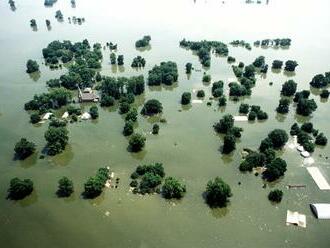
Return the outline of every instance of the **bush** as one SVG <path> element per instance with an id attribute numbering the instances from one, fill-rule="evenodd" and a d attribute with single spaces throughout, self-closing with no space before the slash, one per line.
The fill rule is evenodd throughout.
<path id="1" fill-rule="evenodd" d="M 239 169 L 241 171 L 253 171 L 251 170 L 255 167 L 259 167 L 263 166 L 263 165 L 265 161 L 265 156 L 263 153 L 251 152 L 250 152 L 246 157 L 244 161 L 240 164 Z"/>
<path id="2" fill-rule="evenodd" d="M 280 190 L 276 189 L 274 190 L 273 190 L 269 193 L 268 198 L 270 201 L 277 202 L 277 203 L 281 202 L 283 196 L 283 192 Z"/>
<path id="3" fill-rule="evenodd" d="M 74 190 L 73 186 L 73 182 L 66 177 L 62 177 L 58 182 L 59 185 L 58 186 L 57 195 L 60 197 L 66 197 L 70 196 L 73 192 Z"/>
<path id="4" fill-rule="evenodd" d="M 134 122 L 138 120 L 137 119 L 138 113 L 136 108 L 134 108 L 130 109 L 130 110 L 125 117 L 126 122 L 127 121 L 130 121 Z"/>
<path id="5" fill-rule="evenodd" d="M 154 192 L 156 187 L 160 185 L 162 181 L 162 178 L 157 174 L 156 174 L 148 172 L 142 177 L 139 188 L 139 192 L 143 194 L 148 193 L 152 193 Z"/>
<path id="6" fill-rule="evenodd" d="M 256 112 L 252 111 L 250 111 L 250 113 L 248 115 L 248 120 L 251 121 L 256 121 L 254 120 L 258 117 L 257 116 Z"/>
<path id="7" fill-rule="evenodd" d="M 227 102 L 227 100 L 225 96 L 220 96 L 222 97 L 219 97 L 218 103 L 219 107 L 221 107 L 226 106 Z"/>
<path id="8" fill-rule="evenodd" d="M 159 133 L 159 128 L 160 128 L 158 124 L 154 124 L 152 130 L 152 134 L 154 134 L 154 135 Z"/>
<path id="9" fill-rule="evenodd" d="M 189 74 L 191 73 L 192 68 L 192 64 L 190 63 L 188 63 L 185 65 L 186 69 L 186 73 Z"/>
<path id="10" fill-rule="evenodd" d="M 35 152 L 35 144 L 32 142 L 27 141 L 27 139 L 23 138 L 22 137 L 20 141 L 16 143 L 14 150 L 18 158 L 23 160 L 28 157 Z"/>
<path id="11" fill-rule="evenodd" d="M 136 180 L 132 180 L 130 183 L 130 187 L 132 187 L 136 188 L 138 185 L 138 181 Z"/>
<path id="12" fill-rule="evenodd" d="M 181 103 L 182 105 L 186 105 L 190 104 L 191 100 L 191 93 L 189 92 L 184 92 L 182 95 L 181 99 Z"/>
<path id="13" fill-rule="evenodd" d="M 316 145 L 320 145 L 325 146 L 327 144 L 327 140 L 326 136 L 322 133 L 321 133 L 317 135 L 315 139 L 315 143 Z"/>
<path id="14" fill-rule="evenodd" d="M 170 62 L 161 62 L 160 66 L 154 66 L 148 73 L 148 85 L 152 86 L 164 84 L 167 85 L 171 85 L 178 80 L 178 73 L 177 64 L 173 62 L 169 61 Z"/>
<path id="15" fill-rule="evenodd" d="M 132 134 L 133 134 L 134 131 L 133 124 L 131 121 L 126 121 L 123 129 L 123 134 L 124 136 L 128 136 Z"/>
<path id="16" fill-rule="evenodd" d="M 200 98 L 201 98 L 205 97 L 205 93 L 204 90 L 198 90 L 197 93 L 197 97 Z"/>
<path id="17" fill-rule="evenodd" d="M 26 179 L 22 180 L 16 177 L 16 178 L 11 179 L 10 184 L 10 186 L 8 190 L 8 198 L 14 200 L 19 200 L 24 198 L 32 193 L 33 189 L 33 183 L 30 179 Z"/>
<path id="18" fill-rule="evenodd" d="M 284 70 L 291 72 L 294 72 L 296 67 L 298 66 L 298 63 L 295 61 L 289 60 L 285 62 L 285 66 Z"/>
<path id="19" fill-rule="evenodd" d="M 138 133 L 136 133 L 132 135 L 129 141 L 129 145 L 132 152 L 138 152 L 142 150 L 145 145 L 146 138 L 142 135 Z"/>
<path id="20" fill-rule="evenodd" d="M 152 38 L 148 35 L 146 35 L 141 39 L 136 41 L 135 44 L 136 48 L 139 48 L 148 46 L 151 39 Z"/>
<path id="21" fill-rule="evenodd" d="M 268 114 L 267 113 L 263 111 L 259 111 L 257 114 L 257 119 L 260 120 L 264 120 L 268 119 Z"/>
<path id="22" fill-rule="evenodd" d="M 97 119 L 99 117 L 98 110 L 97 106 L 92 106 L 89 111 L 90 114 L 92 119 Z"/>
<path id="23" fill-rule="evenodd" d="M 320 93 L 320 97 L 323 98 L 329 98 L 329 94 L 330 94 L 328 90 L 325 89 L 321 91 L 323 92 Z"/>
<path id="24" fill-rule="evenodd" d="M 261 143 L 259 147 L 260 152 L 264 152 L 268 149 L 273 148 L 273 144 L 271 139 L 267 137 L 266 139 L 265 137 L 265 139 L 261 141 Z"/>
<path id="25" fill-rule="evenodd" d="M 33 60 L 28 60 L 26 66 L 27 68 L 26 72 L 29 73 L 33 73 L 39 71 L 39 66 L 37 62 Z"/>
<path id="26" fill-rule="evenodd" d="M 275 129 L 268 134 L 268 138 L 270 139 L 272 144 L 273 144 L 273 148 L 278 149 L 284 146 L 285 144 L 288 140 L 288 136 L 286 132 L 284 130 L 280 129 Z"/>
<path id="27" fill-rule="evenodd" d="M 121 104 L 120 102 L 119 109 L 119 113 L 122 114 L 126 114 L 130 109 L 130 104 L 126 102 L 122 102 Z"/>
<path id="28" fill-rule="evenodd" d="M 279 105 L 276 109 L 277 112 L 281 114 L 285 114 L 289 112 L 289 107 L 290 101 L 287 99 L 281 99 L 280 98 Z"/>
<path id="29" fill-rule="evenodd" d="M 234 63 L 236 60 L 234 57 L 230 56 L 227 57 L 227 62 L 230 63 Z"/>
<path id="30" fill-rule="evenodd" d="M 303 123 L 301 127 L 301 130 L 306 132 L 308 133 L 312 133 L 313 131 L 313 124 L 310 122 L 305 122 L 307 123 Z"/>
<path id="31" fill-rule="evenodd" d="M 228 134 L 224 136 L 224 143 L 222 153 L 224 154 L 228 154 L 232 152 L 232 151 L 236 149 L 236 143 L 235 136 L 230 134 Z"/>
<path id="32" fill-rule="evenodd" d="M 109 170 L 106 168 L 99 168 L 96 174 L 96 176 L 92 177 L 90 177 L 84 185 L 84 196 L 87 198 L 94 198 L 100 195 L 101 194 L 107 180 L 108 180 L 109 176 Z"/>
<path id="33" fill-rule="evenodd" d="M 222 119 L 219 120 L 219 122 L 215 123 L 213 127 L 217 133 L 221 133 L 226 134 L 234 125 L 234 119 L 232 115 L 228 114 L 225 114 Z"/>
<path id="34" fill-rule="evenodd" d="M 221 178 L 217 177 L 212 181 L 211 180 L 207 183 L 206 190 L 206 200 L 207 204 L 211 207 L 225 207 L 227 204 L 228 200 L 232 195 L 230 186 L 226 183 L 225 183 Z"/>
<path id="35" fill-rule="evenodd" d="M 274 60 L 272 64 L 272 68 L 275 69 L 281 69 L 283 64 L 283 61 L 278 60 Z"/>
<path id="36" fill-rule="evenodd" d="M 113 106 L 115 102 L 115 99 L 111 96 L 103 95 L 105 96 L 102 96 L 100 103 L 100 104 L 102 107 L 106 107 Z"/>
<path id="37" fill-rule="evenodd" d="M 150 99 L 152 100 L 148 100 L 144 105 L 141 111 L 141 114 L 146 115 L 152 115 L 156 114 L 161 113 L 163 109 L 162 105 L 159 101 L 155 99 Z"/>
<path id="38" fill-rule="evenodd" d="M 241 105 L 240 103 L 239 112 L 239 113 L 243 114 L 247 114 L 249 111 L 249 104 L 246 104 L 242 103 Z"/>
<path id="39" fill-rule="evenodd" d="M 300 99 L 298 102 L 296 110 L 296 113 L 300 115 L 307 116 L 308 116 L 317 109 L 316 101 L 315 103 L 314 99 Z"/>
<path id="40" fill-rule="evenodd" d="M 162 188 L 162 193 L 165 198 L 170 199 L 174 198 L 179 199 L 183 197 L 185 192 L 186 192 L 186 186 L 181 184 L 178 180 L 172 177 L 167 177 L 165 180 L 165 182 Z"/>
<path id="41" fill-rule="evenodd" d="M 290 135 L 298 135 L 299 132 L 300 134 L 300 129 L 297 123 L 295 123 L 291 126 Z"/>
<path id="42" fill-rule="evenodd" d="M 40 115 L 36 113 L 32 113 L 30 117 L 30 120 L 32 124 L 35 124 L 41 121 L 41 119 Z"/>
<path id="43" fill-rule="evenodd" d="M 289 80 L 285 82 L 282 86 L 281 94 L 284 96 L 293 96 L 295 94 L 297 87 L 297 82 L 296 84 L 293 80 Z"/>
<path id="44" fill-rule="evenodd" d="M 275 158 L 271 163 L 266 166 L 266 171 L 263 172 L 263 174 L 266 180 L 270 181 L 274 181 L 284 175 L 287 166 L 286 161 L 280 158 Z"/>
<path id="45" fill-rule="evenodd" d="M 204 73 L 202 80 L 204 82 L 209 83 L 211 80 L 211 76 L 207 74 Z"/>

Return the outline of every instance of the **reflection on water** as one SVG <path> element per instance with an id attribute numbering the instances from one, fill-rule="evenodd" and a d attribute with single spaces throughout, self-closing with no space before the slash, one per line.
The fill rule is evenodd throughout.
<path id="1" fill-rule="evenodd" d="M 19 204 L 22 208 L 28 207 L 36 203 L 37 203 L 38 199 L 38 196 L 35 188 L 32 193 L 28 196 L 21 200 L 19 200 L 15 201 L 15 204 Z"/>

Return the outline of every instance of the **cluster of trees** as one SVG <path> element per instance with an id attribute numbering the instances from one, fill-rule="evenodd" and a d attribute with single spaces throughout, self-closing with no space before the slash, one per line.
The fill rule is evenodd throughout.
<path id="1" fill-rule="evenodd" d="M 152 36 L 146 35 L 141 39 L 136 41 L 135 44 L 136 48 L 140 48 L 145 47 L 150 45 L 151 37 Z"/>
<path id="2" fill-rule="evenodd" d="M 280 46 L 283 47 L 287 47 L 291 45 L 291 39 L 287 38 L 281 38 L 283 39 L 277 38 L 275 39 L 265 39 L 260 41 L 260 40 L 255 41 L 254 44 L 256 46 L 260 46 L 260 45 L 264 47 L 269 47 L 273 46 L 276 47 Z"/>
<path id="3" fill-rule="evenodd" d="M 224 143 L 222 151 L 222 153 L 227 154 L 231 153 L 232 151 L 236 149 L 236 138 L 240 138 L 241 137 L 241 133 L 244 129 L 237 127 L 234 126 L 234 119 L 232 115 L 228 114 L 224 115 L 222 119 L 221 119 L 213 125 L 214 129 L 217 133 L 224 134 Z"/>
<path id="4" fill-rule="evenodd" d="M 137 133 L 135 133 L 130 137 L 129 142 L 129 150 L 133 152 L 138 152 L 142 150 L 144 148 L 146 140 L 145 136 L 142 136 L 144 135 Z"/>
<path id="5" fill-rule="evenodd" d="M 268 136 L 268 137 L 261 141 L 261 143 L 259 147 L 259 150 L 262 152 L 270 148 L 276 149 L 280 149 L 285 145 L 288 140 L 288 135 L 285 130 L 279 129 L 275 129 L 269 133 Z"/>
<path id="6" fill-rule="evenodd" d="M 315 129 L 312 123 L 310 122 L 306 122 L 301 125 L 301 127 L 296 123 L 294 123 L 291 127 L 290 134 L 292 135 L 296 135 L 297 137 L 297 141 L 300 145 L 304 147 L 305 150 L 309 152 L 313 152 L 315 148 L 315 145 L 319 145 L 324 146 L 327 144 L 327 139 L 323 132 L 320 133 L 319 130 Z M 313 138 L 314 136 L 314 140 L 313 142 Z"/>
<path id="7" fill-rule="evenodd" d="M 149 116 L 161 113 L 163 109 L 162 105 L 158 100 L 154 99 L 151 99 L 146 102 L 145 102 L 143 107 L 141 111 L 141 114 L 145 115 L 149 115 Z"/>
<path id="8" fill-rule="evenodd" d="M 220 81 L 215 82 L 212 84 L 212 88 L 211 90 L 213 97 L 217 97 L 215 98 L 222 96 L 223 94 L 223 92 L 224 82 L 220 80 Z"/>
<path id="9" fill-rule="evenodd" d="M 93 177 L 88 178 L 87 182 L 84 185 L 84 194 L 83 192 L 84 197 L 89 198 L 94 198 L 100 195 L 101 194 L 106 182 L 109 178 L 109 169 L 105 167 L 101 167 L 103 168 L 99 168 L 95 176 Z"/>
<path id="10" fill-rule="evenodd" d="M 14 200 L 19 200 L 24 198 L 32 193 L 33 189 L 33 184 L 32 180 L 28 179 L 24 179 L 22 180 L 16 177 L 16 178 L 11 179 L 10 184 L 8 191 L 8 198 Z"/>
<path id="11" fill-rule="evenodd" d="M 239 170 L 243 172 L 249 171 L 250 172 L 254 169 L 252 168 L 261 167 L 262 167 L 269 163 L 274 159 L 275 159 L 275 151 L 271 148 L 269 148 L 263 152 L 249 151 L 248 155 L 245 158 L 240 164 L 239 166 Z"/>
<path id="12" fill-rule="evenodd" d="M 43 93 L 39 95 L 35 95 L 32 100 L 31 100 L 26 103 L 25 102 L 24 108 L 26 111 L 30 111 L 30 110 L 39 112 L 37 114 L 39 115 L 45 113 L 51 109 L 57 109 L 67 104 L 72 99 L 72 95 L 71 92 L 63 88 L 59 88 L 53 90 L 48 93 Z"/>
<path id="13" fill-rule="evenodd" d="M 270 191 L 269 195 L 268 193 L 268 198 L 270 201 L 278 203 L 281 202 L 283 196 L 283 192 L 281 190 L 277 189 Z"/>
<path id="14" fill-rule="evenodd" d="M 31 73 L 38 72 L 39 70 L 39 66 L 37 62 L 33 60 L 28 60 L 26 65 L 27 69 L 26 71 L 27 73 Z"/>
<path id="15" fill-rule="evenodd" d="M 318 74 L 314 76 L 310 83 L 311 86 L 315 88 L 322 88 L 327 87 L 330 83 L 330 72 L 326 72 L 323 76 L 323 74 Z"/>
<path id="16" fill-rule="evenodd" d="M 289 60 L 285 62 L 285 65 L 284 70 L 290 72 L 294 72 L 296 67 L 298 66 L 298 63 L 297 62 L 292 60 Z"/>
<path id="17" fill-rule="evenodd" d="M 212 207 L 225 207 L 227 204 L 229 200 L 228 198 L 232 197 L 232 194 L 230 186 L 219 177 L 217 177 L 213 180 L 210 180 L 207 184 L 205 194 L 206 201 L 209 206 Z"/>
<path id="18" fill-rule="evenodd" d="M 231 96 L 237 97 L 251 95 L 251 89 L 255 84 L 256 80 L 255 76 L 256 68 L 253 64 L 246 66 L 245 67 L 243 63 L 240 63 L 239 66 L 233 66 L 232 65 L 233 71 L 239 82 L 240 83 L 232 82 L 229 85 L 230 89 L 229 94 Z"/>
<path id="19" fill-rule="evenodd" d="M 57 10 L 55 14 L 55 18 L 59 20 L 59 21 L 63 21 L 63 15 L 61 11 L 62 10 Z"/>
<path id="20" fill-rule="evenodd" d="M 229 51 L 227 46 L 225 43 L 218 41 L 205 41 L 207 40 L 200 41 L 188 41 L 184 39 L 180 41 L 180 46 L 193 51 L 197 54 L 199 58 L 202 65 L 206 67 L 209 67 L 211 63 L 211 52 L 213 52 L 218 55 L 225 56 L 227 56 Z"/>
<path id="21" fill-rule="evenodd" d="M 277 108 L 276 109 L 277 112 L 281 114 L 287 114 L 289 111 L 290 100 L 286 98 L 283 98 L 279 100 L 279 104 Z"/>
<path id="22" fill-rule="evenodd" d="M 25 138 L 21 138 L 21 140 L 20 141 L 16 143 L 14 150 L 16 155 L 19 159 L 23 160 L 31 155 L 35 152 L 36 148 L 35 144 L 34 143 L 29 141 Z"/>
<path id="23" fill-rule="evenodd" d="M 235 57 L 229 56 L 227 58 L 227 62 L 230 63 L 235 63 L 236 59 Z"/>
<path id="24" fill-rule="evenodd" d="M 131 67 L 137 68 L 144 67 L 146 63 L 145 59 L 143 57 L 139 56 L 138 56 L 134 58 L 132 62 Z"/>
<path id="25" fill-rule="evenodd" d="M 231 42 L 229 43 L 234 46 L 238 46 L 246 48 L 247 50 L 251 50 L 252 48 L 250 44 L 250 43 L 247 42 L 243 40 L 234 40 Z"/>
<path id="26" fill-rule="evenodd" d="M 131 178 L 133 181 L 129 184 L 134 188 L 133 193 L 138 193 L 142 194 L 151 193 L 157 192 L 158 194 L 160 191 L 160 186 L 165 175 L 164 169 L 162 163 L 156 163 L 152 164 L 144 165 L 137 166 L 136 170 L 131 174 Z M 139 180 L 140 182 L 137 181 Z"/>
<path id="27" fill-rule="evenodd" d="M 44 136 L 47 142 L 46 146 L 47 152 L 47 154 L 53 156 L 57 154 L 62 152 L 65 148 L 69 140 L 68 131 L 65 126 L 52 126 L 50 125 Z"/>
<path id="28" fill-rule="evenodd" d="M 117 44 L 115 44 L 112 42 L 108 42 L 107 41 L 106 46 L 109 47 L 110 51 L 115 50 L 117 50 Z"/>
<path id="29" fill-rule="evenodd" d="M 264 111 L 262 110 L 260 106 L 256 105 L 252 105 L 250 106 L 249 104 L 241 103 L 239 107 L 239 113 L 242 114 L 246 114 L 248 115 L 248 119 L 249 121 L 253 121 L 257 119 L 260 120 L 264 120 L 268 119 L 268 114 Z"/>
<path id="30" fill-rule="evenodd" d="M 167 62 L 161 62 L 159 66 L 155 65 L 148 73 L 148 85 L 153 86 L 157 86 L 163 84 L 167 85 L 171 85 L 178 80 L 178 72 L 177 65 L 175 62 L 169 61 Z"/>
<path id="31" fill-rule="evenodd" d="M 152 134 L 154 134 L 155 135 L 159 133 L 159 129 L 160 129 L 159 125 L 156 123 L 155 123 L 152 128 Z"/>
<path id="32" fill-rule="evenodd" d="M 310 92 L 307 90 L 302 90 L 304 91 L 296 92 L 293 101 L 297 103 L 296 112 L 296 113 L 300 115 L 307 116 L 311 115 L 317 108 L 317 105 L 314 99 L 309 99 Z"/>
<path id="33" fill-rule="evenodd" d="M 287 81 L 282 85 L 281 94 L 284 96 L 290 97 L 294 95 L 296 93 L 297 87 L 297 83 L 293 80 L 289 80 Z"/>
<path id="34" fill-rule="evenodd" d="M 186 186 L 179 182 L 176 178 L 172 177 L 166 177 L 165 180 L 164 184 L 162 187 L 162 195 L 167 199 L 171 199 L 176 198 L 174 199 L 179 199 L 183 197 L 186 191 Z"/>
<path id="35" fill-rule="evenodd" d="M 272 63 L 272 69 L 281 69 L 283 65 L 283 61 L 279 60 L 274 60 Z"/>

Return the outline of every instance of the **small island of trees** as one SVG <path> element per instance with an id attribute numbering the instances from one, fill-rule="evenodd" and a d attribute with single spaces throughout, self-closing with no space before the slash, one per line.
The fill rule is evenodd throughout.
<path id="1" fill-rule="evenodd" d="M 151 99 L 146 102 L 145 103 L 141 111 L 141 114 L 145 115 L 149 115 L 149 116 L 161 113 L 163 109 L 162 105 L 158 100 L 154 99 Z"/>
<path id="2" fill-rule="evenodd" d="M 136 48 L 140 48 L 149 46 L 150 45 L 151 37 L 152 36 L 146 35 L 141 39 L 136 41 L 135 46 Z"/>
<path id="3" fill-rule="evenodd" d="M 230 197 L 232 197 L 232 194 L 230 186 L 226 183 L 219 177 L 217 177 L 213 180 L 210 180 L 207 184 L 205 194 L 206 198 L 206 202 L 209 206 L 213 208 L 216 207 L 226 207 Z"/>
<path id="4" fill-rule="evenodd" d="M 175 62 L 169 61 L 167 62 L 162 62 L 161 61 L 160 66 L 156 65 L 148 72 L 148 85 L 153 86 L 158 86 L 162 84 L 169 85 L 171 85 L 178 80 L 178 72 L 177 65 Z"/>
<path id="5" fill-rule="evenodd" d="M 11 179 L 10 184 L 10 186 L 8 190 L 8 199 L 17 200 L 23 199 L 24 198 L 32 193 L 33 189 L 33 184 L 32 180 L 28 179 L 24 179 L 22 180 L 16 177 L 16 178 Z"/>
<path id="6" fill-rule="evenodd" d="M 99 168 L 95 176 L 94 177 L 90 177 L 84 185 L 84 191 L 83 196 L 86 198 L 94 198 L 100 195 L 101 194 L 106 182 L 109 178 L 109 169 L 105 167 L 103 168 L 104 167 L 100 168 Z"/>
<path id="7" fill-rule="evenodd" d="M 23 160 L 28 157 L 34 153 L 36 149 L 35 150 L 35 145 L 33 142 L 29 142 L 26 138 L 21 138 L 21 140 L 20 141 L 16 143 L 14 150 L 16 155 L 19 159 Z"/>

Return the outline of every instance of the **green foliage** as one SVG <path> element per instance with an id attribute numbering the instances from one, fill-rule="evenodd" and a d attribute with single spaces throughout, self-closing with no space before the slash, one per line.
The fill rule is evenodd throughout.
<path id="1" fill-rule="evenodd" d="M 123 129 L 123 134 L 124 136 L 128 136 L 132 134 L 133 134 L 134 131 L 133 122 L 129 121 L 126 121 Z"/>
<path id="2" fill-rule="evenodd" d="M 314 99 L 300 99 L 297 104 L 296 113 L 300 115 L 307 116 L 311 115 L 313 111 L 314 112 L 317 108 L 317 105 Z"/>
<path id="3" fill-rule="evenodd" d="M 138 113 L 136 108 L 131 108 L 130 110 L 125 117 L 125 120 L 128 121 L 134 122 L 138 120 L 137 119 Z"/>
<path id="4" fill-rule="evenodd" d="M 211 81 L 211 75 L 207 74 L 204 73 L 203 76 L 202 81 L 208 83 Z"/>
<path id="5" fill-rule="evenodd" d="M 115 65 L 116 63 L 117 57 L 116 59 L 116 54 L 112 52 L 110 55 L 110 61 L 111 65 Z"/>
<path id="6" fill-rule="evenodd" d="M 255 121 L 255 120 L 257 117 L 257 113 L 253 111 L 250 111 L 248 115 L 248 120 L 251 121 Z"/>
<path id="7" fill-rule="evenodd" d="M 234 82 L 229 84 L 230 89 L 229 90 L 229 95 L 232 96 L 239 97 L 249 95 L 251 95 L 251 91 L 250 88 L 246 88 L 246 86 L 238 84 L 239 83 Z"/>
<path id="8" fill-rule="evenodd" d="M 162 62 L 161 61 L 160 66 L 156 65 L 148 72 L 148 85 L 153 86 L 161 85 L 162 83 L 166 85 L 171 85 L 178 80 L 178 72 L 177 65 L 175 62 L 169 61 L 167 62 Z"/>
<path id="9" fill-rule="evenodd" d="M 155 99 L 150 99 L 152 100 L 148 100 L 144 105 L 141 111 L 141 114 L 146 115 L 153 115 L 161 113 L 163 109 L 162 105 L 159 101 Z"/>
<path id="10" fill-rule="evenodd" d="M 69 105 L 67 108 L 67 111 L 69 115 L 73 115 L 73 114 L 77 115 L 81 115 L 82 112 L 81 111 L 80 107 L 77 107 L 73 105 Z"/>
<path id="11" fill-rule="evenodd" d="M 224 143 L 222 151 L 223 154 L 228 154 L 232 152 L 232 151 L 236 149 L 236 141 L 235 136 L 231 134 L 228 134 L 224 136 Z"/>
<path id="12" fill-rule="evenodd" d="M 28 60 L 26 65 L 27 69 L 26 71 L 27 73 L 31 73 L 39 71 L 39 66 L 37 62 L 33 60 Z"/>
<path id="13" fill-rule="evenodd" d="M 277 112 L 281 114 L 285 114 L 289 112 L 289 107 L 290 101 L 287 99 L 280 99 L 278 107 L 276 109 Z"/>
<path id="14" fill-rule="evenodd" d="M 204 90 L 198 90 L 197 93 L 197 97 L 200 98 L 201 98 L 205 97 L 205 93 Z"/>
<path id="15" fill-rule="evenodd" d="M 32 124 L 35 124 L 39 122 L 40 120 L 41 122 L 41 118 L 40 115 L 36 113 L 32 113 L 30 116 L 30 120 Z"/>
<path id="16" fill-rule="evenodd" d="M 144 47 L 149 46 L 150 40 L 151 42 L 151 37 L 149 35 L 145 35 L 142 39 L 138 40 L 135 42 L 135 46 L 136 48 L 140 48 Z"/>
<path id="17" fill-rule="evenodd" d="M 260 152 L 264 152 L 268 149 L 273 148 L 273 144 L 271 139 L 268 137 L 266 138 L 265 139 L 261 141 L 261 143 L 259 147 Z"/>
<path id="18" fill-rule="evenodd" d="M 215 123 L 213 126 L 215 130 L 217 133 L 221 133 L 226 134 L 234 125 L 234 119 L 232 115 L 228 114 L 225 114 L 222 119 L 219 120 L 219 122 Z"/>
<path id="19" fill-rule="evenodd" d="M 26 138 L 21 138 L 21 140 L 20 141 L 16 143 L 14 150 L 18 158 L 23 160 L 28 157 L 34 153 L 36 149 L 35 150 L 35 145 L 33 142 L 29 142 Z"/>
<path id="20" fill-rule="evenodd" d="M 218 102 L 219 107 L 221 107 L 226 106 L 227 102 L 227 100 L 225 96 L 220 96 Z"/>
<path id="21" fill-rule="evenodd" d="M 64 120 L 62 120 L 58 118 L 53 117 L 55 118 L 51 118 L 49 125 L 49 127 L 65 127 L 67 124 L 68 123 Z"/>
<path id="22" fill-rule="evenodd" d="M 46 144 L 48 154 L 52 156 L 57 154 L 63 151 L 65 148 L 69 140 L 68 133 L 67 129 L 64 127 L 49 127 L 45 134 L 45 138 L 47 142 L 47 146 Z"/>
<path id="23" fill-rule="evenodd" d="M 212 85 L 212 95 L 215 97 L 221 97 L 219 96 L 223 95 L 223 85 L 224 85 L 223 81 L 219 80 L 221 81 L 214 82 Z"/>
<path id="24" fill-rule="evenodd" d="M 155 191 L 154 189 L 161 184 L 162 180 L 162 179 L 159 175 L 147 172 L 144 176 L 143 176 L 139 186 L 139 192 L 143 194 L 148 193 L 152 193 Z"/>
<path id="25" fill-rule="evenodd" d="M 285 62 L 285 67 L 284 69 L 285 71 L 294 72 L 296 67 L 298 66 L 298 63 L 297 62 L 292 60 L 289 60 Z"/>
<path id="26" fill-rule="evenodd" d="M 97 119 L 99 116 L 97 105 L 96 107 L 95 105 L 91 107 L 89 111 L 90 114 L 92 119 Z"/>
<path id="27" fill-rule="evenodd" d="M 299 92 L 296 92 L 293 99 L 294 102 L 297 102 L 302 99 L 308 99 L 310 94 L 310 91 L 308 90 L 303 90 Z"/>
<path id="28" fill-rule="evenodd" d="M 227 62 L 230 63 L 234 63 L 236 60 L 234 57 L 230 56 L 227 57 Z"/>
<path id="29" fill-rule="evenodd" d="M 274 60 L 272 64 L 272 68 L 275 69 L 281 69 L 283 65 L 283 61 L 278 60 Z"/>
<path id="30" fill-rule="evenodd" d="M 276 189 L 271 191 L 270 192 L 268 196 L 268 199 L 273 202 L 277 202 L 277 203 L 281 202 L 283 196 L 283 192 L 280 190 Z"/>
<path id="31" fill-rule="evenodd" d="M 232 68 L 234 73 L 237 78 L 241 78 L 243 74 L 243 69 L 240 67 L 233 65 Z M 243 66 L 244 68 L 244 63 Z"/>
<path id="32" fill-rule="evenodd" d="M 185 66 L 186 70 L 186 73 L 189 74 L 191 73 L 192 68 L 192 64 L 188 62 L 188 64 L 187 62 Z"/>
<path id="33" fill-rule="evenodd" d="M 109 176 L 109 169 L 105 168 L 99 168 L 96 174 L 96 176 L 92 177 L 90 177 L 84 185 L 84 196 L 87 198 L 94 198 L 100 195 L 101 194 L 107 180 L 108 180 Z"/>
<path id="34" fill-rule="evenodd" d="M 228 198 L 232 196 L 231 190 L 230 186 L 226 183 L 221 179 L 221 178 L 217 177 L 212 181 L 211 179 L 207 184 L 206 189 L 206 200 L 207 204 L 211 207 L 225 207 L 227 204 L 229 200 Z"/>
<path id="35" fill-rule="evenodd" d="M 181 97 L 181 103 L 182 105 L 186 105 L 190 104 L 191 100 L 191 93 L 189 92 L 184 92 Z"/>
<path id="36" fill-rule="evenodd" d="M 33 183 L 30 179 L 26 179 L 22 180 L 16 177 L 16 178 L 11 179 L 10 184 L 10 186 L 8 190 L 8 198 L 14 200 L 19 200 L 24 198 L 32 193 L 33 189 Z"/>
<path id="37" fill-rule="evenodd" d="M 46 83 L 48 87 L 53 88 L 59 88 L 61 85 L 61 83 L 59 79 L 51 79 L 46 82 Z"/>
<path id="38" fill-rule="evenodd" d="M 101 99 L 100 104 L 102 107 L 106 107 L 113 106 L 115 103 L 115 99 L 111 96 L 103 95 Z"/>
<path id="39" fill-rule="evenodd" d="M 253 63 L 253 67 L 254 66 L 258 68 L 260 68 L 265 65 L 265 58 L 264 56 L 261 56 L 257 57 Z"/>
<path id="40" fill-rule="evenodd" d="M 314 129 L 313 128 L 313 124 L 310 122 L 306 122 L 302 124 L 301 129 L 301 130 L 306 132 L 308 133 L 312 133 Z"/>
<path id="41" fill-rule="evenodd" d="M 57 192 L 56 192 L 59 197 L 68 197 L 73 193 L 74 189 L 72 180 L 71 180 L 66 177 L 62 177 L 58 182 L 58 188 Z"/>
<path id="42" fill-rule="evenodd" d="M 178 180 L 172 177 L 167 177 L 165 180 L 165 182 L 162 188 L 162 193 L 165 198 L 170 199 L 174 198 L 179 199 L 183 197 L 185 192 L 186 192 L 186 186 L 181 184 Z"/>
<path id="43" fill-rule="evenodd" d="M 159 133 L 159 130 L 160 128 L 158 124 L 154 124 L 152 130 L 152 134 L 154 134 L 154 135 Z"/>
<path id="44" fill-rule="evenodd" d="M 268 114 L 266 112 L 262 111 L 258 111 L 257 114 L 257 119 L 260 120 L 264 120 L 268 119 Z"/>
<path id="45" fill-rule="evenodd" d="M 315 144 L 318 145 L 325 146 L 327 144 L 327 140 L 326 136 L 322 133 L 321 133 L 317 135 L 315 139 Z"/>
<path id="46" fill-rule="evenodd" d="M 264 178 L 268 181 L 274 181 L 284 175 L 287 166 L 286 161 L 280 158 L 275 158 L 271 163 L 267 164 L 266 169 L 263 173 Z"/>
<path id="47" fill-rule="evenodd" d="M 288 136 L 285 130 L 279 129 L 275 129 L 268 134 L 268 138 L 270 139 L 274 149 L 278 149 L 284 146 L 285 144 L 288 140 Z"/>
<path id="48" fill-rule="evenodd" d="M 239 107 L 239 113 L 243 114 L 247 114 L 249 111 L 249 104 L 247 104 L 241 103 Z"/>
<path id="49" fill-rule="evenodd" d="M 120 102 L 119 109 L 119 113 L 121 114 L 125 114 L 129 112 L 130 108 L 130 104 L 126 102 L 122 102 L 121 104 Z"/>
<path id="50" fill-rule="evenodd" d="M 117 62 L 117 63 L 119 66 L 124 65 L 124 56 L 123 55 L 118 55 Z"/>
<path id="51" fill-rule="evenodd" d="M 144 67 L 146 63 L 145 59 L 143 57 L 139 56 L 138 56 L 134 58 L 132 62 L 131 67 L 136 68 Z"/>
<path id="52" fill-rule="evenodd" d="M 264 154 L 262 153 L 254 152 L 250 152 L 246 157 L 241 163 L 239 167 L 239 170 L 244 172 L 245 171 L 252 171 L 252 169 L 256 167 L 260 167 L 264 165 L 266 159 Z"/>
<path id="53" fill-rule="evenodd" d="M 142 150 L 144 148 L 146 139 L 144 136 L 138 133 L 136 133 L 132 135 L 129 140 L 129 146 L 131 151 L 134 152 L 138 152 Z"/>
<path id="54" fill-rule="evenodd" d="M 315 88 L 323 88 L 329 85 L 330 81 L 330 72 L 328 72 L 323 75 L 324 74 L 319 74 L 315 75 L 310 83 L 311 86 Z"/>
<path id="55" fill-rule="evenodd" d="M 298 135 L 299 132 L 300 134 L 300 129 L 297 123 L 294 123 L 291 127 L 290 131 L 290 135 Z"/>
<path id="56" fill-rule="evenodd" d="M 327 98 L 325 99 L 329 98 L 329 94 L 330 94 L 328 90 L 324 89 L 323 89 L 320 94 L 321 99 L 322 98 Z"/>
<path id="57" fill-rule="evenodd" d="M 282 86 L 281 94 L 284 96 L 293 96 L 295 94 L 297 87 L 297 82 L 296 84 L 293 80 L 289 80 L 285 82 Z"/>

